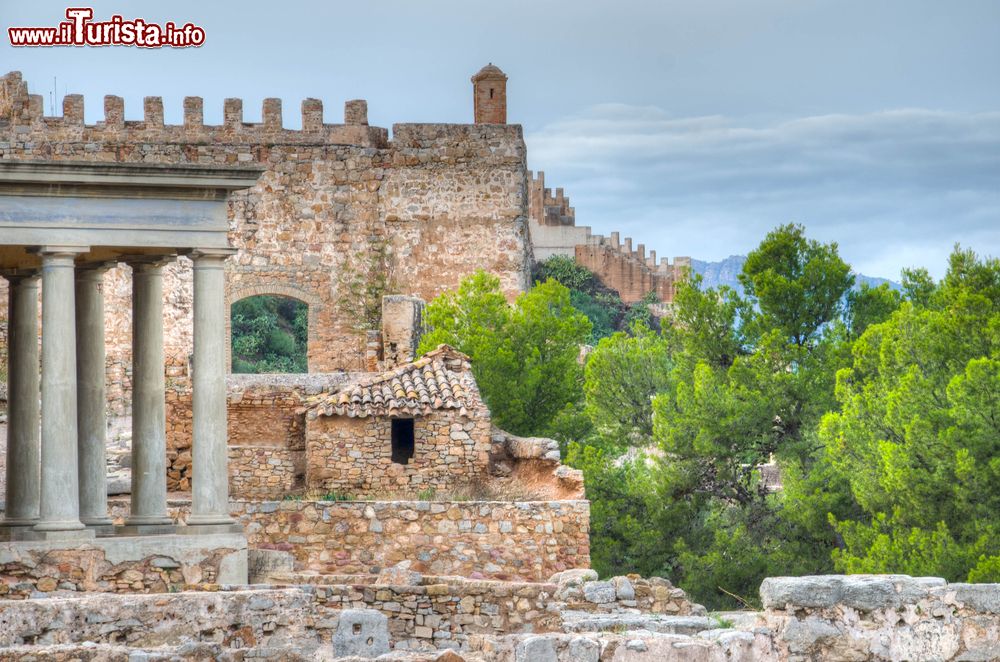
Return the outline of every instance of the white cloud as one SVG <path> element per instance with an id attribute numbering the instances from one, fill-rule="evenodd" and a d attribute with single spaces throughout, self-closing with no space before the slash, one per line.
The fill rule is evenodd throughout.
<path id="1" fill-rule="evenodd" d="M 775 225 L 792 221 L 804 223 L 810 235 L 824 241 L 837 241 L 846 260 L 865 274 L 896 278 L 903 266 L 927 266 L 935 275 L 944 272 L 946 256 L 956 241 L 992 256 L 1000 253 L 1000 111 L 977 114 L 908 109 L 853 115 L 825 115 L 770 122 L 749 122 L 721 116 L 676 118 L 656 107 L 604 104 L 556 121 L 526 136 L 531 168 L 545 170 L 549 185 L 564 187 L 576 208 L 578 223 L 593 226 L 596 232 L 623 231 L 663 255 L 685 255 L 712 260 L 748 251 Z"/>

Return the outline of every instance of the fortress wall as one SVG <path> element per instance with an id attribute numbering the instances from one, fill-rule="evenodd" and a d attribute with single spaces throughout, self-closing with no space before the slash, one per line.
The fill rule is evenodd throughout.
<path id="1" fill-rule="evenodd" d="M 143 121 L 125 120 L 121 98 L 105 97 L 105 120 L 89 126 L 83 123 L 83 98 L 72 94 L 63 101 L 63 117 L 43 117 L 41 96 L 30 95 L 17 72 L 0 78 L 0 159 L 41 159 L 138 163 L 264 165 L 267 169 L 253 189 L 232 195 L 229 206 L 232 243 L 239 251 L 227 264 L 227 295 L 230 303 L 247 295 L 271 293 L 297 297 L 310 305 L 308 359 L 310 372 L 364 369 L 364 334 L 344 286 L 347 275 L 365 270 L 374 246 L 383 241 L 392 249 L 396 292 L 431 299 L 479 267 L 498 274 L 510 298 L 528 286 L 530 265 L 528 241 L 525 149 L 520 126 L 422 125 L 397 124 L 391 142 L 386 129 L 370 126 L 359 102 L 347 102 L 347 124 L 324 124 L 322 102 L 308 99 L 302 103 L 302 131 L 282 128 L 280 100 L 264 100 L 263 123 L 243 123 L 242 100 L 226 99 L 224 124 L 214 127 L 203 124 L 201 98 L 184 99 L 184 125 L 163 125 L 162 99 L 146 97 Z M 105 274 L 109 387 L 113 412 L 125 413 L 129 387 L 130 343 L 130 269 L 121 265 Z M 191 349 L 191 263 L 183 257 L 165 268 L 165 350 L 170 378 L 184 378 Z M 6 306 L 1 306 L 0 327 L 5 327 Z"/>
<path id="2" fill-rule="evenodd" d="M 633 251 L 633 239 L 627 238 L 620 244 L 619 233 L 613 232 L 610 237 L 593 234 L 590 226 L 576 226 L 575 212 L 563 190 L 546 188 L 544 171 L 535 175 L 529 172 L 529 231 L 534 260 L 541 261 L 556 255 L 570 257 L 597 275 L 605 286 L 617 291 L 625 303 L 635 303 L 651 292 L 655 292 L 658 302 L 669 305 L 673 300 L 676 283 L 686 278 L 691 258 L 677 256 L 671 264 L 666 257 L 657 262 L 655 250 L 646 255 L 645 245 L 639 243 Z"/>

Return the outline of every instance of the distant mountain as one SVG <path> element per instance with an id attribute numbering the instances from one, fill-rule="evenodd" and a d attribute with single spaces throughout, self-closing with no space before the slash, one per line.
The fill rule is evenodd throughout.
<path id="1" fill-rule="evenodd" d="M 692 259 L 692 270 L 703 277 L 703 286 L 708 287 L 717 287 L 721 285 L 729 286 L 742 294 L 744 290 L 738 280 L 738 275 L 742 270 L 747 256 L 733 255 L 721 261 L 715 262 L 709 262 Z M 858 285 L 865 283 L 872 287 L 876 287 L 886 282 L 894 289 L 901 289 L 900 284 L 885 278 L 873 277 L 855 273 L 856 282 Z"/>

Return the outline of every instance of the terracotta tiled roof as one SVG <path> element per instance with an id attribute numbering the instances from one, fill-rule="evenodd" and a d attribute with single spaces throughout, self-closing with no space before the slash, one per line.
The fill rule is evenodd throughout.
<path id="1" fill-rule="evenodd" d="M 455 409 L 464 415 L 471 404 L 476 391 L 467 356 L 445 344 L 410 363 L 352 384 L 346 384 L 335 392 L 323 394 L 305 402 L 306 415 L 310 420 L 322 416 L 366 417 L 371 416 L 412 416 L 426 414 L 434 410 Z"/>

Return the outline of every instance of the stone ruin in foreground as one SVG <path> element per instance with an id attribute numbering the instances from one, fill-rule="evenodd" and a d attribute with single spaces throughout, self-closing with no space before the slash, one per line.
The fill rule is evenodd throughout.
<path id="1" fill-rule="evenodd" d="M 5 420 L 5 508 L 0 547 L 0 659 L 70 660 L 353 659 L 526 662 L 622 660 L 1000 660 L 1000 587 L 896 576 L 770 578 L 761 587 L 762 612 L 708 614 L 665 579 L 633 576 L 599 579 L 590 565 L 589 510 L 581 474 L 561 464 L 557 443 L 507 434 L 493 425 L 465 356 L 446 345 L 416 358 L 423 303 L 480 267 L 497 274 L 510 298 L 528 286 L 533 259 L 572 254 L 630 301 L 653 289 L 666 304 L 687 261 L 657 262 L 654 254 L 577 226 L 567 197 L 528 172 L 520 126 L 506 125 L 506 75 L 491 64 L 473 77 L 475 125 L 396 124 L 391 131 L 369 125 L 364 101 L 347 102 L 343 124 L 326 124 L 319 100 L 303 101 L 301 131 L 283 128 L 280 100 L 265 100 L 260 124 L 244 122 L 241 100 L 226 100 L 222 126 L 204 125 L 201 98 L 184 99 L 184 125 L 164 125 L 162 99 L 146 98 L 142 120 L 126 120 L 121 98 L 105 97 L 103 121 L 85 125 L 82 97 L 66 97 L 62 117 L 44 117 L 41 101 L 15 72 L 0 79 L 0 271 L 0 357 L 8 367 Z M 261 294 L 288 296 L 308 304 L 308 375 L 228 375 L 229 308 L 243 297 Z M 374 260 L 394 271 L 394 286 L 381 300 L 380 326 L 362 326 L 343 292 Z M 77 361 L 54 349 L 74 344 Z"/>

